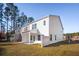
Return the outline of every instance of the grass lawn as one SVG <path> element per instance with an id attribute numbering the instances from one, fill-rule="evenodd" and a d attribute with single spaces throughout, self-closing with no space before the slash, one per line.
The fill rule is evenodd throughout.
<path id="1" fill-rule="evenodd" d="M 47 47 L 42 48 L 38 45 L 30 45 L 19 43 L 11 43 L 5 42 L 7 43 L 1 43 L 0 41 L 0 55 L 7 56 L 54 56 L 52 55 L 57 56 L 66 55 L 67 56 L 71 55 L 72 56 L 78 55 L 79 57 L 79 44 L 62 44 L 58 43 L 56 44 L 50 45 Z"/>

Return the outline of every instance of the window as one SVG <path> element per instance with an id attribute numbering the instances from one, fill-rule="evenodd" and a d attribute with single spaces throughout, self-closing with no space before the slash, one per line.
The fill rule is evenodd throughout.
<path id="1" fill-rule="evenodd" d="M 55 36 L 55 41 L 56 39 L 56 34 Z"/>
<path id="2" fill-rule="evenodd" d="M 32 27 L 32 29 L 36 29 L 37 24 L 33 24 Z"/>
<path id="3" fill-rule="evenodd" d="M 30 39 L 31 40 L 35 41 L 35 36 L 32 36 L 31 34 Z"/>
<path id="4" fill-rule="evenodd" d="M 40 35 L 38 35 L 38 41 L 40 41 Z"/>
<path id="5" fill-rule="evenodd" d="M 46 21 L 44 21 L 43 24 L 46 25 Z"/>
<path id="6" fill-rule="evenodd" d="M 30 40 L 32 40 L 32 35 L 29 37 L 31 37 Z"/>
<path id="7" fill-rule="evenodd" d="M 33 41 L 35 41 L 35 36 L 33 36 Z"/>
<path id="8" fill-rule="evenodd" d="M 52 41 L 52 34 L 50 34 L 50 41 Z"/>

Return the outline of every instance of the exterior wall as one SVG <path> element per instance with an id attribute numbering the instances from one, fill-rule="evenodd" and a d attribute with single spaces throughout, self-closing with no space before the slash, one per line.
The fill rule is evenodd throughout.
<path id="1" fill-rule="evenodd" d="M 50 27 L 49 30 L 49 34 L 52 34 L 53 38 L 53 42 L 63 41 L 64 40 L 63 37 L 63 29 L 60 17 L 58 16 L 50 16 L 50 20 L 49 27 Z M 55 34 L 56 36 L 56 41 L 55 38 Z M 52 26 L 52 27 L 51 28 L 51 26 Z"/>
<path id="2" fill-rule="evenodd" d="M 41 43 L 41 42 L 37 40 L 37 35 L 40 34 L 40 35 L 49 36 L 49 17 L 45 17 L 47 18 L 44 18 L 41 20 L 30 24 L 22 28 L 21 29 L 22 41 L 22 42 L 26 42 L 28 40 L 30 40 L 30 44 L 31 43 L 33 43 L 33 41 L 29 39 L 31 38 L 28 38 L 31 36 L 27 36 L 30 34 L 26 34 L 27 32 L 28 30 L 30 33 L 35 29 L 32 29 L 32 25 L 35 24 L 37 24 L 36 28 L 39 32 L 39 34 L 38 32 L 36 36 L 35 34 L 35 42 L 34 43 L 39 42 L 37 43 Z M 43 24 L 44 21 L 46 21 L 46 25 Z M 26 32 L 26 33 L 22 33 L 22 32 Z M 34 35 L 32 34 L 31 34 L 29 35 Z M 27 26 L 27 31 L 26 29 Z M 29 42 L 29 41 L 28 41 L 28 42 Z"/>
<path id="3" fill-rule="evenodd" d="M 45 38 L 44 37 L 43 44 L 44 46 L 47 45 L 61 41 L 65 40 L 63 38 L 63 28 L 61 23 L 60 20 L 59 16 L 49 16 L 49 37 Z M 50 34 L 52 34 L 52 42 L 50 39 Z M 56 36 L 56 41 L 55 38 L 55 34 Z"/>
<path id="4" fill-rule="evenodd" d="M 28 36 L 29 33 L 24 32 L 26 33 L 21 33 L 22 37 L 22 42 L 29 43 L 29 34 Z"/>
<path id="5" fill-rule="evenodd" d="M 42 38 L 42 46 L 45 46 L 51 44 L 49 40 L 49 35 L 48 37 L 44 36 Z"/>
<path id="6" fill-rule="evenodd" d="M 30 28 L 28 29 L 33 30 L 32 27 L 33 24 L 37 24 L 36 29 L 38 29 L 39 33 L 46 36 L 49 36 L 49 17 L 45 18 L 39 21 L 33 23 L 29 25 Z M 43 22 L 46 21 L 46 25 L 43 25 Z"/>

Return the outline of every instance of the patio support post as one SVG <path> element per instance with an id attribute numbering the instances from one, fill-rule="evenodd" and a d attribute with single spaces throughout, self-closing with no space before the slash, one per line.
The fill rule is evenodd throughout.
<path id="1" fill-rule="evenodd" d="M 41 35 L 41 49 L 43 46 L 43 35 Z"/>
<path id="2" fill-rule="evenodd" d="M 29 34 L 29 45 L 31 43 L 30 40 L 31 36 L 30 35 L 30 31 Z"/>

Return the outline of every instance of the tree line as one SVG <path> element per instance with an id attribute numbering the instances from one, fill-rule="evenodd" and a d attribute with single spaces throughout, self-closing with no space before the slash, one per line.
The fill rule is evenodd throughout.
<path id="1" fill-rule="evenodd" d="M 15 30 L 17 30 L 17 28 L 22 27 L 25 23 L 29 23 L 34 21 L 34 18 L 32 17 L 27 17 L 24 13 L 23 11 L 20 16 L 20 12 L 19 14 L 20 10 L 17 8 L 19 7 L 12 3 L 5 3 L 7 4 L 0 3 L 0 22 L 1 28 L 2 28 L 2 24 L 6 25 L 4 26 L 3 27 L 6 27 L 7 32 L 6 30 L 6 36 L 8 40 L 8 33 L 11 32 L 15 33 Z M 1 35 L 0 34 L 0 36 L 1 36 Z"/>
<path id="2" fill-rule="evenodd" d="M 79 32 L 76 32 L 72 33 L 67 33 L 63 35 L 65 36 L 79 36 Z"/>

